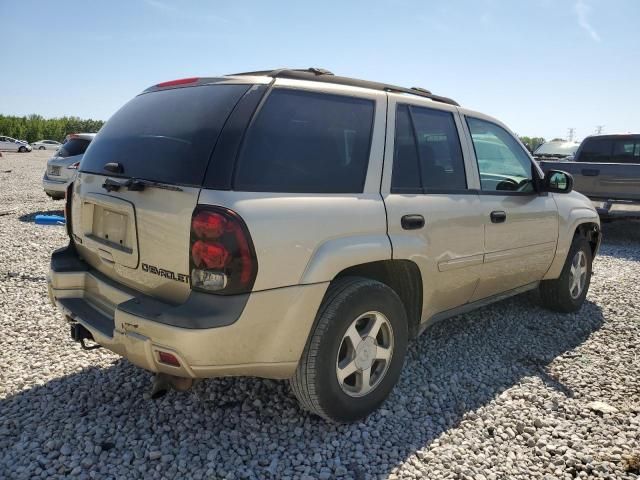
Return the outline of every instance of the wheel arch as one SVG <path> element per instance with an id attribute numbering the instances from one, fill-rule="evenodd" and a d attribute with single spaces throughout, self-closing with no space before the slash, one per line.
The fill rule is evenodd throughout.
<path id="1" fill-rule="evenodd" d="M 351 266 L 341 271 L 334 277 L 334 281 L 340 278 L 351 276 L 362 277 L 378 281 L 388 286 L 399 296 L 404 306 L 407 315 L 409 338 L 414 338 L 418 335 L 421 318 L 423 295 L 423 282 L 420 270 L 417 264 L 410 260 L 380 260 Z"/>
<path id="2" fill-rule="evenodd" d="M 578 235 L 585 236 L 591 245 L 592 253 L 593 258 L 597 254 L 601 238 L 600 224 L 598 215 L 594 209 L 582 205 L 577 207 L 571 208 L 564 212 L 560 212 L 560 220 L 558 240 L 555 257 L 543 280 L 557 279 L 560 275 L 573 240 Z"/>
<path id="3" fill-rule="evenodd" d="M 586 222 L 578 225 L 574 232 L 574 237 L 579 236 L 584 237 L 589 243 L 591 247 L 592 257 L 593 259 L 595 257 L 598 251 L 601 240 L 602 233 L 601 235 L 600 225 L 594 222 Z"/>

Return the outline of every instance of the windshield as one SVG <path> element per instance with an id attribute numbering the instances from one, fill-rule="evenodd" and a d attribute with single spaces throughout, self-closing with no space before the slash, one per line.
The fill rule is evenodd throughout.
<path id="1" fill-rule="evenodd" d="M 142 94 L 134 98 L 113 115 L 96 136 L 81 163 L 80 170 L 84 172 L 108 174 L 103 168 L 106 163 L 117 162 L 122 166 L 123 176 L 173 184 L 200 186 L 218 136 L 227 118 L 240 98 L 248 90 L 249 85 L 207 85 L 163 90 Z"/>
<path id="2" fill-rule="evenodd" d="M 580 144 L 573 142 L 547 142 L 542 145 L 534 151 L 534 155 L 558 155 L 567 156 L 575 154 Z"/>

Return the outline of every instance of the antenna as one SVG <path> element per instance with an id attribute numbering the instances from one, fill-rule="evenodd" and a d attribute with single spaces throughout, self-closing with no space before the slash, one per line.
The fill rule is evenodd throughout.
<path id="1" fill-rule="evenodd" d="M 572 128 L 568 128 L 568 139 L 569 141 L 573 141 L 575 133 L 575 128 L 571 127 Z"/>
<path id="2" fill-rule="evenodd" d="M 605 125 L 597 125 L 596 128 L 596 134 L 601 134 L 603 131 L 603 129 Z"/>

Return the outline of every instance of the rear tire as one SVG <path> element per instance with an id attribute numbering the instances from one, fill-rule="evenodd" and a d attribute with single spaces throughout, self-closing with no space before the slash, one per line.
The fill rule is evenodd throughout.
<path id="1" fill-rule="evenodd" d="M 580 309 L 584 302 L 589 289 L 592 270 L 592 252 L 590 244 L 584 237 L 576 236 L 574 238 L 559 278 L 541 282 L 539 289 L 542 305 L 548 309 L 564 313 L 574 312 Z"/>
<path id="2" fill-rule="evenodd" d="M 381 282 L 359 277 L 345 277 L 332 282 L 317 313 L 316 320 L 294 376 L 290 381 L 293 392 L 303 408 L 330 421 L 339 422 L 352 422 L 367 416 L 380 406 L 389 395 L 401 373 L 407 346 L 408 335 L 406 311 L 400 297 L 390 288 Z"/>

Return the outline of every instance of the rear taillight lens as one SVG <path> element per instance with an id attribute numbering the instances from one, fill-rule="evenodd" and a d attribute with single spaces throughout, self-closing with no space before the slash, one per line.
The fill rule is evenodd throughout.
<path id="1" fill-rule="evenodd" d="M 230 210 L 220 207 L 210 207 L 198 206 L 193 213 L 191 225 L 190 258 L 191 285 L 192 289 L 221 294 L 232 294 L 245 293 L 251 291 L 256 278 L 258 266 L 255 252 L 249 232 L 244 222 L 238 214 Z"/>
<path id="2" fill-rule="evenodd" d="M 67 169 L 78 169 L 80 162 L 78 161 L 79 162 L 75 162 L 67 167 Z"/>

